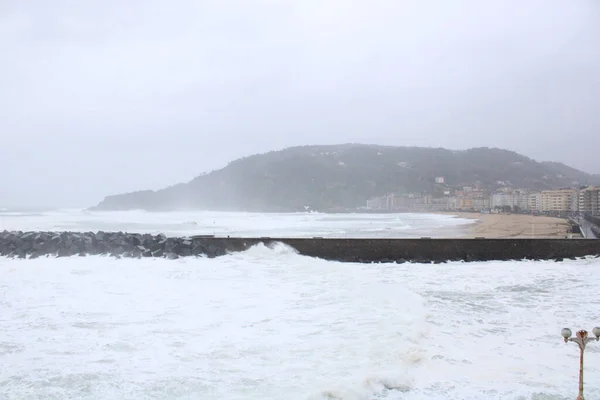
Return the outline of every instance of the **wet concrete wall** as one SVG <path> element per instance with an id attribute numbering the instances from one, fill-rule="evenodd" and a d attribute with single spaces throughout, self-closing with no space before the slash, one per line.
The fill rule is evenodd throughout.
<path id="1" fill-rule="evenodd" d="M 308 239 L 267 238 L 260 239 L 238 238 L 212 238 L 207 241 L 213 241 L 219 247 L 224 247 L 229 251 L 239 251 L 261 242 L 270 245 L 280 242 L 290 246 L 303 255 L 344 262 L 425 262 L 510 260 L 530 259 L 534 260 L 547 259 L 559 260 L 600 254 L 600 240 L 568 239 L 324 239 L 320 238 Z"/>

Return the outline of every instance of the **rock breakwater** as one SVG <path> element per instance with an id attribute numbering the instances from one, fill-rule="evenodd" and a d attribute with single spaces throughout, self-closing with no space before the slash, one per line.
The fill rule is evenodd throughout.
<path id="1" fill-rule="evenodd" d="M 173 259 L 188 256 L 199 256 L 214 257 L 226 254 L 226 249 L 217 242 L 207 243 L 203 237 L 187 237 L 179 238 L 167 237 L 161 233 L 157 235 L 116 232 L 40 232 L 5 231 L 0 233 L 0 256 L 16 258 L 36 258 L 42 256 L 54 256 L 58 257 L 94 255 L 108 255 L 118 257 L 163 257 Z"/>

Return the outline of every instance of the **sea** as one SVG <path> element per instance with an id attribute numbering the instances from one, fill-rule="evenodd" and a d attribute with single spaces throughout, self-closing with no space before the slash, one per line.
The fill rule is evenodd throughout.
<path id="1" fill-rule="evenodd" d="M 292 248 L 279 243 L 269 247 L 260 244 L 246 251 L 216 258 L 146 259 L 116 259 L 104 256 L 15 260 L 0 257 L 0 399 L 282 399 L 299 400 L 502 399 L 563 400 L 577 397 L 579 352 L 575 344 L 562 342 L 561 328 L 590 329 L 600 324 L 600 259 L 588 258 L 560 262 L 537 261 L 424 264 L 359 264 L 332 262 L 300 255 Z M 264 237 L 448 237 L 462 234 L 474 221 L 445 215 L 413 214 L 266 214 L 195 212 L 170 213 L 1 210 L 0 230 L 112 231 L 147 232 L 181 236 L 203 234 Z M 585 352 L 585 394 L 588 399 L 600 398 L 600 343 L 592 342 Z"/>

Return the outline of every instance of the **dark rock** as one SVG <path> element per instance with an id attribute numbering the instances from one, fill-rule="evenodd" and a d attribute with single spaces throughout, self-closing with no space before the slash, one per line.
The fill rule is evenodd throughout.
<path id="1" fill-rule="evenodd" d="M 168 259 L 172 260 L 180 258 L 179 257 L 179 255 L 175 253 L 172 252 L 168 252 L 170 253 L 167 253 L 165 257 Z"/>
<path id="2" fill-rule="evenodd" d="M 142 250 L 136 247 L 136 248 L 129 252 L 129 257 L 137 258 L 141 258 L 142 254 Z"/>
<path id="3" fill-rule="evenodd" d="M 170 253 L 171 252 L 180 256 L 190 256 L 191 254 L 191 250 L 192 250 L 190 246 L 192 242 L 189 242 L 189 245 L 184 244 L 186 243 L 185 241 L 180 243 L 175 243 L 171 249 Z"/>
<path id="4" fill-rule="evenodd" d="M 95 247 L 91 239 L 92 238 L 87 238 L 83 241 L 82 248 L 82 252 L 84 252 L 88 254 L 93 254 L 95 253 L 96 245 Z"/>
<path id="5" fill-rule="evenodd" d="M 225 248 L 210 243 L 206 245 L 206 251 L 205 253 L 208 258 L 213 258 L 224 255 L 227 253 L 225 249 Z"/>
<path id="6" fill-rule="evenodd" d="M 66 248 L 62 247 L 64 248 L 59 248 L 57 252 L 57 257 L 67 257 L 72 255 L 74 254 L 70 253 L 69 252 Z"/>
<path id="7" fill-rule="evenodd" d="M 110 254 L 110 255 L 115 257 L 118 256 L 120 257 L 122 255 L 126 252 L 124 248 L 120 246 L 118 246 L 111 249 Z"/>
<path id="8" fill-rule="evenodd" d="M 164 243 L 164 249 L 166 253 L 173 252 L 173 248 L 176 246 L 177 242 L 175 238 L 168 238 L 166 239 L 161 241 L 160 243 Z"/>
<path id="9" fill-rule="evenodd" d="M 30 239 L 25 240 L 21 238 L 19 242 L 18 249 L 19 251 L 27 253 L 26 252 L 32 249 L 33 243 L 33 238 L 34 237 L 30 236 Z"/>
<path id="10" fill-rule="evenodd" d="M 40 239 L 37 239 L 32 242 L 32 249 L 35 250 L 42 250 L 44 247 L 45 243 L 44 241 Z"/>
<path id="11" fill-rule="evenodd" d="M 50 240 L 53 245 L 54 246 L 58 246 L 61 240 L 61 235 L 59 234 L 57 234 L 53 236 L 52 237 Z"/>
<path id="12" fill-rule="evenodd" d="M 146 235 L 143 235 L 141 240 L 142 244 L 145 248 L 151 249 L 152 247 L 156 245 L 157 241 L 153 236 L 149 234 L 144 234 Z"/>
<path id="13" fill-rule="evenodd" d="M 37 234 L 34 232 L 28 232 L 24 234 L 20 237 L 23 240 L 27 241 L 34 237 Z"/>
<path id="14" fill-rule="evenodd" d="M 163 249 L 158 249 L 154 251 L 152 251 L 152 256 L 155 257 L 163 257 L 165 253 Z"/>
<path id="15" fill-rule="evenodd" d="M 205 245 L 204 247 L 203 243 L 195 243 L 191 251 L 191 255 L 198 256 L 204 255 L 207 253 L 206 250 Z"/>
<path id="16" fill-rule="evenodd" d="M 135 246 L 139 246 L 143 243 L 142 242 L 138 236 L 139 235 L 133 235 L 131 238 L 131 243 Z"/>
<path id="17" fill-rule="evenodd" d="M 145 246 L 148 248 L 152 251 L 155 252 L 153 251 L 163 250 L 164 252 L 166 241 L 155 242 L 152 246 Z"/>

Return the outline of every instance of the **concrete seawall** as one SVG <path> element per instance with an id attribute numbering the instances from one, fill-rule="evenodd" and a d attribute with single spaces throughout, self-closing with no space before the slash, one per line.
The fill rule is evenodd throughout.
<path id="1" fill-rule="evenodd" d="M 303 255 L 344 262 L 426 262 L 542 259 L 551 260 L 600 255 L 600 240 L 568 239 L 379 239 L 271 238 L 233 238 L 198 236 L 179 238 L 168 238 L 163 235 L 140 234 L 116 232 L 79 233 L 73 232 L 6 232 L 0 232 L 0 256 L 16 258 L 34 258 L 44 256 L 64 256 L 107 255 L 118 257 L 163 257 L 172 259 L 189 256 L 217 257 L 232 252 L 244 251 L 261 242 L 268 246 L 280 242 L 293 248 Z"/>
<path id="2" fill-rule="evenodd" d="M 319 238 L 307 239 L 272 238 L 252 239 L 248 238 L 208 239 L 217 243 L 226 240 L 227 251 L 239 251 L 261 242 L 269 245 L 280 242 L 290 246 L 303 255 L 344 262 L 418 262 L 474 261 L 511 260 L 529 259 L 534 260 L 561 260 L 569 258 L 600 255 L 600 241 L 577 239 L 323 239 Z"/>

